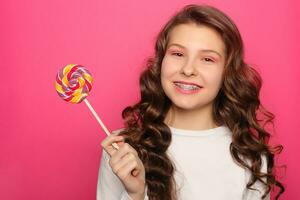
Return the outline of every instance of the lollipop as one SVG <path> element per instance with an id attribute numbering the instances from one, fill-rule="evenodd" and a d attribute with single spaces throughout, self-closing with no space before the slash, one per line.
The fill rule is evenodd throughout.
<path id="1" fill-rule="evenodd" d="M 75 103 L 79 103 L 87 97 L 92 88 L 93 80 L 93 79 L 89 71 L 84 67 L 79 65 L 73 64 L 69 64 L 59 71 L 56 77 L 56 80 L 55 85 L 58 95 L 63 99 L 68 102 Z"/>
<path id="2" fill-rule="evenodd" d="M 68 64 L 62 69 L 57 73 L 55 85 L 56 90 L 59 96 L 64 100 L 68 102 L 75 103 L 80 103 L 84 101 L 98 122 L 106 134 L 110 136 L 110 133 L 101 120 L 89 102 L 86 98 L 89 94 L 92 88 L 93 78 L 88 70 L 84 66 L 75 64 Z M 113 147 L 117 149 L 119 148 L 116 143 L 112 143 Z"/>

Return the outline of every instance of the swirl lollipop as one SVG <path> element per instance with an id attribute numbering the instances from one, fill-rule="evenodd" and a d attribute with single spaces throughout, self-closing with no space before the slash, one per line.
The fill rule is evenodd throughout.
<path id="1" fill-rule="evenodd" d="M 68 64 L 62 69 L 57 73 L 55 85 L 56 90 L 59 96 L 64 100 L 68 102 L 75 103 L 80 103 L 84 101 L 106 134 L 110 136 L 110 133 L 101 120 L 89 102 L 86 98 L 89 94 L 92 88 L 93 78 L 91 74 L 84 66 L 76 64 Z M 117 149 L 119 148 L 116 143 L 112 143 L 113 147 Z"/>

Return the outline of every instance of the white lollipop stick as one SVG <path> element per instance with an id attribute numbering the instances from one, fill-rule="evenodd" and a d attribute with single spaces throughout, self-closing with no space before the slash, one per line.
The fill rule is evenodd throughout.
<path id="1" fill-rule="evenodd" d="M 108 137 L 110 134 L 110 133 L 101 120 L 91 105 L 86 98 L 83 101 L 85 102 L 87 106 L 90 110 L 100 125 L 104 131 L 107 135 Z M 116 143 L 112 143 L 112 145 L 115 149 L 119 149 L 118 145 Z"/>
<path id="2" fill-rule="evenodd" d="M 101 120 L 93 108 L 90 104 L 87 99 L 82 100 L 84 101 L 90 110 L 93 114 L 96 119 L 101 126 L 103 130 L 104 130 L 107 135 L 110 135 L 110 133 Z M 138 171 L 139 170 L 135 169 L 130 173 L 134 176 L 137 176 L 138 175 Z M 116 143 L 112 143 L 112 146 L 116 149 L 118 150 L 119 148 L 117 144 Z"/>

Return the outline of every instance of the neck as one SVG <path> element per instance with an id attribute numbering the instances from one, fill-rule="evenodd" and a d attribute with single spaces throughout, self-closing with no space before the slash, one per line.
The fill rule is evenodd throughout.
<path id="1" fill-rule="evenodd" d="M 193 130 L 204 130 L 218 127 L 215 123 L 213 119 L 212 109 L 212 105 L 211 104 L 204 107 L 197 109 L 189 110 L 185 110 L 175 106 L 176 105 L 172 105 L 169 110 L 164 121 L 164 123 L 175 128 Z"/>

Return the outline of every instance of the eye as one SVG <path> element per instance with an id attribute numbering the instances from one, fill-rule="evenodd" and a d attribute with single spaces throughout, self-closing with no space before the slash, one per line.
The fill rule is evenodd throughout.
<path id="1" fill-rule="evenodd" d="M 182 53 L 178 52 L 171 52 L 171 55 L 176 55 L 174 56 L 182 57 L 184 55 Z"/>
<path id="2" fill-rule="evenodd" d="M 180 53 L 179 53 L 176 53 L 174 54 L 180 57 L 184 55 Z"/>
<path id="3" fill-rule="evenodd" d="M 204 60 L 208 62 L 213 62 L 215 61 L 207 57 L 205 57 Z"/>

